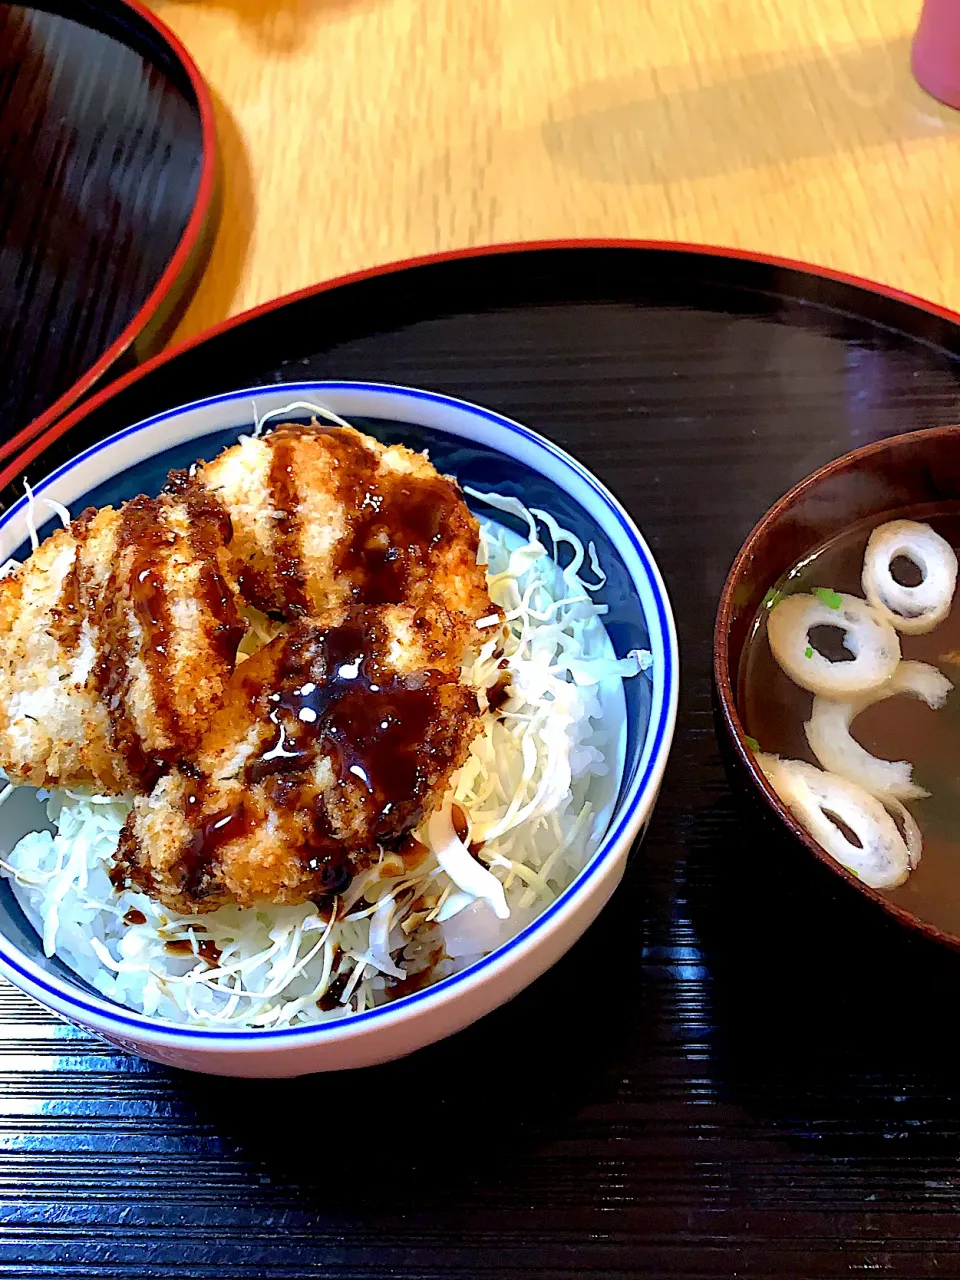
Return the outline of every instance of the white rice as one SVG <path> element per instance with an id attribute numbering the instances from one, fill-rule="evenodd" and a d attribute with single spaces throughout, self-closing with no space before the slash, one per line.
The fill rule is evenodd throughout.
<path id="1" fill-rule="evenodd" d="M 387 852 L 377 866 L 358 876 L 332 907 L 221 908 L 199 916 L 177 916 L 136 890 L 115 891 L 108 876 L 129 805 L 127 800 L 59 791 L 46 798 L 50 829 L 24 835 L 0 867 L 45 947 L 104 995 L 127 1007 L 176 1023 L 224 1029 L 296 1026 L 336 1019 L 370 1008 L 469 965 L 520 931 L 576 877 L 602 838 L 615 802 L 624 756 L 625 718 L 622 678 L 646 670 L 651 655 L 637 651 L 617 661 L 600 617 L 607 611 L 590 598 L 605 582 L 592 544 L 586 549 L 545 512 L 527 510 L 516 499 L 466 492 L 527 523 L 526 540 L 491 521 L 484 522 L 481 550 L 492 598 L 507 614 L 507 640 L 492 619 L 490 637 L 463 674 L 479 690 L 491 689 L 506 672 L 512 693 L 498 716 L 490 715 L 438 813 L 417 832 L 430 854 L 411 871 Z M 476 857 L 456 836 L 450 809 L 456 802 L 469 821 L 469 843 L 484 842 Z M 552 543 L 552 556 L 539 539 L 541 526 Z"/>

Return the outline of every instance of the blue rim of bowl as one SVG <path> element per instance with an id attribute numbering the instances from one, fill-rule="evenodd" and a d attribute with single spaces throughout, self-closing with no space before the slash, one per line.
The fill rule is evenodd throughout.
<path id="1" fill-rule="evenodd" d="M 389 393 L 470 412 L 548 452 L 589 486 L 621 527 L 643 568 L 656 604 L 657 619 L 664 641 L 663 698 L 646 767 L 615 827 L 611 827 L 588 863 L 569 886 L 519 933 L 468 967 L 400 1000 L 334 1021 L 277 1029 L 218 1030 L 151 1021 L 147 1016 L 117 1012 L 105 1001 L 103 1007 L 91 1004 L 25 970 L 5 948 L 6 939 L 0 933 L 0 957 L 6 966 L 40 989 L 96 1018 L 109 1019 L 125 1027 L 169 1038 L 181 1037 L 218 1044 L 234 1041 L 262 1043 L 343 1031 L 417 1005 L 498 963 L 537 932 L 565 906 L 569 899 L 597 874 L 629 826 L 663 760 L 663 750 L 675 712 L 677 688 L 672 658 L 676 644 L 675 629 L 658 569 L 630 519 L 612 494 L 578 461 L 540 434 L 495 412 L 454 397 L 391 384 L 356 381 L 315 381 L 263 386 L 209 397 L 160 413 L 124 429 L 88 447 L 33 487 L 37 497 L 53 482 L 105 448 L 133 434 L 204 407 L 268 394 L 347 390 Z M 2 527 L 27 506 L 26 496 L 9 508 L 0 521 Z"/>

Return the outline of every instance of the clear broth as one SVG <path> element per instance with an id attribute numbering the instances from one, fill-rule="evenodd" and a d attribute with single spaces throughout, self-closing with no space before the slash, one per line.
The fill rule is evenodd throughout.
<path id="1" fill-rule="evenodd" d="M 936 665 L 955 685 L 944 706 L 936 712 L 914 696 L 897 696 L 870 707 L 853 721 L 852 735 L 867 751 L 882 758 L 912 762 L 914 781 L 932 794 L 926 799 L 909 802 L 923 836 L 923 857 L 904 885 L 883 895 L 940 929 L 960 935 L 960 592 L 958 588 L 949 617 L 928 635 L 900 635 L 902 657 Z M 778 666 L 769 647 L 766 631 L 767 607 L 760 610 L 740 665 L 737 702 L 747 731 L 765 752 L 818 764 L 806 741 L 803 724 L 810 718 L 813 695 L 797 687 Z M 864 550 L 871 532 L 886 520 L 873 519 L 840 535 L 800 562 L 774 586 L 783 593 L 808 592 L 819 586 L 862 597 L 861 576 Z M 956 549 L 960 549 L 960 508 L 955 507 L 937 514 L 906 512 L 896 514 L 929 524 Z"/>

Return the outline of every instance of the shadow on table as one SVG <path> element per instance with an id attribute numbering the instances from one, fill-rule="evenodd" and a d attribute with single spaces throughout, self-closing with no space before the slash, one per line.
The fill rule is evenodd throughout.
<path id="1" fill-rule="evenodd" d="M 624 989 L 633 984 L 639 1001 L 640 955 L 634 939 L 641 883 L 636 866 L 601 918 L 554 968 L 508 1004 L 453 1037 L 398 1061 L 367 1069 L 284 1080 L 250 1081 L 179 1075 L 182 1096 L 201 1122 L 209 1122 L 243 1158 L 263 1163 L 271 1180 L 313 1198 L 324 1212 L 426 1209 L 463 1194 L 464 1185 L 483 1175 L 503 1186 L 511 1179 L 511 1158 L 567 1128 L 570 1115 L 615 1087 L 603 1078 L 623 1055 L 631 1020 L 624 1016 Z"/>
<path id="2" fill-rule="evenodd" d="M 918 87 L 910 72 L 908 40 L 866 44 L 830 55 L 823 49 L 788 58 L 776 53 L 745 56 L 736 64 L 643 68 L 634 76 L 584 85 L 553 106 L 552 117 L 543 127 L 544 142 L 552 158 L 593 180 L 648 184 L 700 179 L 722 172 L 784 166 L 794 161 L 887 143 L 960 133 L 960 114 L 938 104 Z M 771 130 L 771 119 L 781 126 Z"/>
<path id="3" fill-rule="evenodd" d="M 718 1095 L 739 1105 L 775 1137 L 840 1159 L 895 1152 L 898 1158 L 955 1153 L 960 1134 L 960 1069 L 956 1057 L 955 1011 L 960 993 L 960 955 L 907 931 L 746 805 L 734 821 L 727 811 L 737 803 L 729 794 L 698 815 L 687 875 L 691 918 L 701 946 L 712 1018 L 712 1071 Z"/>
<path id="4" fill-rule="evenodd" d="M 313 23 L 338 17 L 353 10 L 376 5 L 380 0 L 190 0 L 194 4 L 231 10 L 237 17 L 247 34 L 252 36 L 272 53 L 294 52 L 308 37 Z"/>

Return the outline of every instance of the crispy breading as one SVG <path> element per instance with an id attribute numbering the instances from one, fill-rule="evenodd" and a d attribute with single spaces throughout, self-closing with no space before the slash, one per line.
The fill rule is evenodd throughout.
<path id="1" fill-rule="evenodd" d="M 0 763 L 12 781 L 48 787 L 92 786 L 101 792 L 117 794 L 150 789 L 160 771 L 193 750 L 235 664 L 236 646 L 242 632 L 226 547 L 230 527 L 219 507 L 202 493 L 183 497 L 137 498 L 116 509 L 90 510 L 49 537 L 25 563 L 0 583 Z"/>
<path id="2" fill-rule="evenodd" d="M 138 497 L 116 509 L 90 510 L 53 535 L 0 585 L 0 762 L 13 782 L 138 796 L 122 838 L 117 868 L 172 909 L 205 911 L 225 903 L 297 903 L 339 891 L 357 869 L 397 843 L 438 805 L 480 726 L 476 695 L 459 681 L 465 651 L 489 635 L 474 624 L 495 613 L 478 558 L 479 528 L 454 480 L 439 475 L 424 455 L 341 428 L 287 426 L 229 448 L 214 461 L 171 476 L 169 490 L 156 499 Z M 286 628 L 272 642 L 237 667 L 242 603 L 264 610 Z"/>
<path id="3" fill-rule="evenodd" d="M 475 694 L 458 682 L 463 644 L 448 612 L 435 604 L 418 610 L 409 606 L 347 607 L 296 624 L 239 666 L 193 764 L 162 777 L 151 796 L 138 799 L 122 836 L 118 864 L 134 883 L 175 911 L 207 911 L 229 902 L 243 906 L 298 903 L 337 892 L 384 847 L 393 847 L 440 803 L 453 772 L 462 764 L 480 724 Z"/>
<path id="4" fill-rule="evenodd" d="M 234 570 L 246 600 L 271 614 L 308 615 L 343 604 L 413 604 L 432 600 L 471 623 L 494 611 L 488 595 L 484 570 L 477 563 L 479 527 L 454 480 L 439 475 L 426 456 L 399 445 L 387 446 L 352 429 L 283 425 L 263 437 L 246 439 L 194 470 L 192 482 L 202 484 L 222 502 L 233 523 Z"/>

